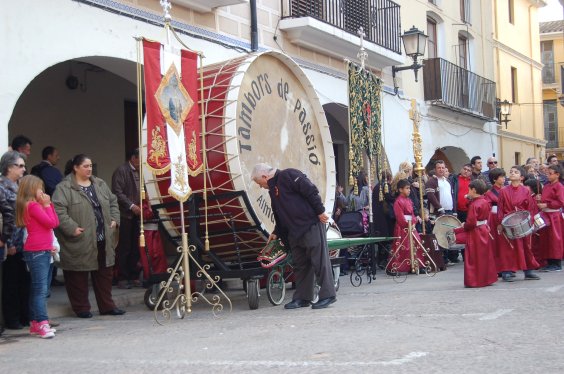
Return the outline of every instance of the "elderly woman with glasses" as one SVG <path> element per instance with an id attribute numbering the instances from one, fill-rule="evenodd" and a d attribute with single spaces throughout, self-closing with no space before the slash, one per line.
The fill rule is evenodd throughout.
<path id="1" fill-rule="evenodd" d="M 29 296 L 30 278 L 23 259 L 22 246 L 23 242 L 17 243 L 23 239 L 14 234 L 16 230 L 15 217 L 16 199 L 18 188 L 18 180 L 23 177 L 26 169 L 23 155 L 16 151 L 7 151 L 0 159 L 0 201 L 0 212 L 2 216 L 2 228 L 0 238 L 0 262 L 5 258 L 1 269 L 2 275 L 1 279 L 2 293 L 1 309 L 4 316 L 5 327 L 9 329 L 20 329 L 29 324 L 29 309 L 28 304 Z"/>

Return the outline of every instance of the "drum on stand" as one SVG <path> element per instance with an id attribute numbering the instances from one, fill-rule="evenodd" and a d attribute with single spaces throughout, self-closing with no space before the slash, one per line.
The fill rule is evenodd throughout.
<path id="1" fill-rule="evenodd" d="M 267 163 L 278 169 L 295 168 L 303 171 L 318 188 L 327 210 L 333 206 L 335 193 L 335 179 L 334 156 L 329 129 L 323 109 L 311 84 L 299 66 L 286 55 L 273 51 L 260 54 L 247 55 L 224 62 L 206 66 L 203 75 L 206 134 L 207 182 L 209 239 L 211 251 L 227 263 L 255 261 L 260 249 L 264 247 L 267 235 L 274 230 L 274 219 L 268 191 L 259 187 L 249 178 L 254 165 L 261 162 Z M 170 185 L 170 173 L 156 175 L 146 168 L 144 173 L 147 191 L 151 204 L 157 206 L 165 228 L 174 239 L 180 237 L 179 205 L 167 192 Z M 187 216 L 199 215 L 197 232 L 202 240 L 205 234 L 202 194 L 204 186 L 203 173 L 196 177 L 190 177 L 189 182 L 196 200 L 197 211 L 186 211 Z M 146 145 L 146 127 L 143 136 Z"/>
<path id="2" fill-rule="evenodd" d="M 462 226 L 462 224 L 458 218 L 453 215 L 443 215 L 436 218 L 433 230 L 433 232 L 440 247 L 447 251 L 447 258 L 452 261 L 457 259 L 459 251 L 465 247 L 461 244 L 456 244 L 454 232 L 453 233 L 454 228 Z"/>

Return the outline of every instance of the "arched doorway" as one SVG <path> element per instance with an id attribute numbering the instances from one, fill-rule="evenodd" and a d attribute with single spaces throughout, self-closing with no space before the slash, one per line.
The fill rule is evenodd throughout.
<path id="1" fill-rule="evenodd" d="M 40 73 L 31 81 L 17 101 L 8 125 L 9 139 L 19 134 L 25 135 L 33 141 L 32 152 L 28 161 L 29 166 L 36 164 L 41 160 L 41 150 L 48 145 L 57 147 L 61 154 L 61 165 L 57 166 L 63 171 L 65 161 L 70 159 L 74 154 L 85 153 L 92 157 L 96 174 L 107 182 L 111 182 L 111 176 L 116 167 L 124 161 L 126 150 L 137 146 L 137 119 L 136 66 L 134 62 L 115 58 L 98 56 L 69 60 L 56 64 Z"/>
<path id="2" fill-rule="evenodd" d="M 328 103 L 323 106 L 327 120 L 329 125 L 335 158 L 336 182 L 340 185 L 345 187 L 348 183 L 348 179 L 347 177 L 349 168 L 348 165 L 348 143 L 349 139 L 348 130 L 348 107 L 339 103 Z"/>
<path id="3" fill-rule="evenodd" d="M 457 147 L 449 146 L 445 146 L 437 149 L 425 167 L 427 171 L 434 169 L 434 165 L 435 161 L 439 160 L 443 160 L 450 173 L 457 174 L 464 164 L 469 163 L 470 160 L 463 149 Z"/>

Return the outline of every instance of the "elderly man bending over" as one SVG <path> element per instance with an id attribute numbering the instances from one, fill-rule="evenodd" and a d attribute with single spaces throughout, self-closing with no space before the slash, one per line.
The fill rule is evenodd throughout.
<path id="1" fill-rule="evenodd" d="M 329 220 L 329 215 L 325 211 L 318 189 L 307 177 L 304 173 L 296 169 L 277 170 L 269 165 L 262 163 L 254 167 L 251 177 L 261 188 L 268 189 L 276 223 L 274 231 L 270 234 L 269 241 L 279 238 L 291 249 L 292 253 L 296 287 L 292 301 L 285 305 L 285 309 L 293 309 L 310 306 L 314 309 L 325 308 L 336 301 L 336 297 L 331 266 L 328 254 L 325 223 Z M 315 277 L 320 287 L 318 302 L 312 305 L 314 281 Z"/>

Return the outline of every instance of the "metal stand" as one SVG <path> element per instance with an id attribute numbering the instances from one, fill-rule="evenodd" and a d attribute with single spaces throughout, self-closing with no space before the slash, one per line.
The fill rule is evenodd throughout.
<path id="1" fill-rule="evenodd" d="M 405 264 L 410 266 L 411 273 L 420 275 L 422 268 L 424 273 L 430 276 L 434 276 L 437 271 L 437 266 L 427 250 L 415 234 L 415 229 L 411 220 L 408 222 L 408 226 L 405 230 L 408 234 L 404 237 L 397 247 L 393 250 L 386 267 L 388 275 L 392 276 L 396 282 L 401 283 L 405 281 L 407 277 L 407 273 L 401 273 L 397 270 Z M 409 250 L 409 257 L 399 261 L 401 251 L 406 251 Z M 417 251 L 418 249 L 422 251 L 423 255 L 427 260 L 423 261 L 417 257 Z"/>

